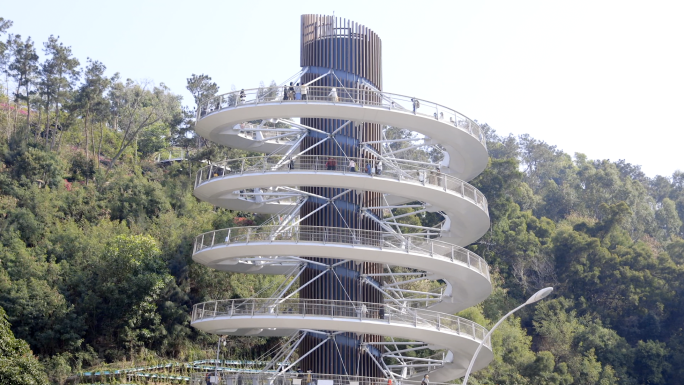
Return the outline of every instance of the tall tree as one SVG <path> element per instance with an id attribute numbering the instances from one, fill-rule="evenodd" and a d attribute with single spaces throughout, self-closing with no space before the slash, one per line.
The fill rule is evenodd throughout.
<path id="1" fill-rule="evenodd" d="M 151 127 L 158 123 L 177 124 L 182 119 L 180 101 L 180 97 L 171 93 L 169 89 L 163 83 L 158 86 L 153 86 L 149 89 L 151 85 L 147 83 L 140 84 L 128 79 L 125 84 L 120 82 L 113 84 L 109 94 L 114 129 L 121 132 L 122 136 L 118 151 L 112 159 L 108 168 L 108 172 L 120 156 L 137 138 L 142 131 Z"/>
<path id="2" fill-rule="evenodd" d="M 7 88 L 6 93 L 9 94 L 8 76 L 7 67 L 9 59 L 8 50 L 8 44 L 0 40 L 0 73 L 5 73 L 6 86 Z M 13 22 L 0 17 L 0 38 L 5 34 L 8 29 L 12 26 Z M 7 108 L 7 123 L 6 130 L 9 135 L 9 108 Z"/>
<path id="3" fill-rule="evenodd" d="M 9 68 L 10 74 L 17 83 L 17 91 L 15 95 L 18 100 L 26 100 L 27 116 L 27 125 L 26 130 L 30 130 L 30 115 L 31 111 L 30 104 L 30 97 L 33 92 L 33 81 L 36 77 L 38 70 L 38 56 L 35 49 L 34 43 L 29 36 L 24 43 L 19 35 L 17 35 L 11 45 L 12 53 L 14 60 L 10 63 Z M 22 86 L 25 90 L 25 95 L 19 94 Z"/>
<path id="4" fill-rule="evenodd" d="M 219 90 L 219 88 L 216 83 L 212 82 L 212 78 L 206 74 L 198 75 L 192 74 L 191 78 L 187 78 L 187 82 L 186 89 L 191 92 L 197 107 L 197 111 L 199 111 L 199 107 L 216 95 Z"/>
<path id="5" fill-rule="evenodd" d="M 0 36 L 2 36 L 13 24 L 12 20 L 7 20 L 1 17 L 0 18 Z M 0 40 L 0 57 L 4 54 L 7 48 L 7 46 L 4 42 Z"/>
<path id="6" fill-rule="evenodd" d="M 65 46 L 59 41 L 59 37 L 55 37 L 52 34 L 44 45 L 44 51 L 48 58 L 45 62 L 42 69 L 42 82 L 44 90 L 48 99 L 48 110 L 50 99 L 54 105 L 55 117 L 54 123 L 55 131 L 52 136 L 52 140 L 49 145 L 51 150 L 54 145 L 57 131 L 60 127 L 60 111 L 75 83 L 79 77 L 79 60 L 72 56 L 71 48 Z M 48 125 L 46 129 L 46 145 L 50 136 L 50 126 Z"/>
<path id="7" fill-rule="evenodd" d="M 8 44 L 0 39 L 0 70 L 5 72 L 8 59 L 7 53 L 8 49 Z M 8 29 L 12 26 L 13 22 L 9 20 L 5 20 L 4 18 L 0 17 L 0 38 L 5 34 Z"/>
<path id="8" fill-rule="evenodd" d="M 92 142 L 92 152 L 95 157 L 95 141 L 93 129 L 93 116 L 99 112 L 104 112 L 108 107 L 108 100 L 103 96 L 111 83 L 110 79 L 104 76 L 106 68 L 101 62 L 92 60 L 88 58 L 88 65 L 85 70 L 84 75 L 84 80 L 75 97 L 74 104 L 77 110 L 80 112 L 83 119 L 86 157 L 87 160 L 89 154 L 89 142 Z M 90 136 L 89 133 L 89 123 L 90 125 Z"/>

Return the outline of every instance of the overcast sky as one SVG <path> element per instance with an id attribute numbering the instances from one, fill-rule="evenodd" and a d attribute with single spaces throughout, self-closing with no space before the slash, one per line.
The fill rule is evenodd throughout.
<path id="1" fill-rule="evenodd" d="M 109 73 L 120 72 L 124 78 L 164 82 L 175 92 L 183 95 L 186 106 L 193 102 L 184 85 L 190 74 L 209 74 L 226 93 L 232 84 L 239 88 L 256 88 L 260 82 L 282 81 L 299 70 L 300 14 L 333 14 L 359 22 L 376 31 L 383 41 L 384 91 L 409 95 L 443 104 L 496 129 L 500 135 L 528 133 L 571 154 L 581 152 L 593 159 L 625 160 L 641 166 L 648 175 L 667 175 L 684 166 L 684 2 L 678 1 L 409 1 L 205 1 L 93 1 L 45 0 L 25 2 L 0 0 L 0 16 L 15 22 L 10 32 L 34 38 L 40 48 L 50 34 L 58 35 L 84 64 L 87 56 L 105 63 Z"/>

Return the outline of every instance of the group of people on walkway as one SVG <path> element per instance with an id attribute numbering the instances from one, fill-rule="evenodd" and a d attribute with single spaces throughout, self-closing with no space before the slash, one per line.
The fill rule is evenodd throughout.
<path id="1" fill-rule="evenodd" d="M 301 85 L 298 83 L 291 82 L 283 86 L 283 100 L 308 100 L 308 92 L 309 86 L 306 84 Z M 329 101 L 335 102 L 339 102 L 339 98 L 336 87 L 332 87 L 328 95 L 327 96 Z M 236 100 L 236 104 L 244 104 L 246 97 L 245 89 L 241 89 Z M 419 107 L 420 109 L 420 101 L 416 98 L 411 98 L 413 113 L 416 114 Z M 444 112 L 434 112 L 434 118 L 438 120 L 444 120 Z M 220 99 L 216 104 L 215 110 L 220 109 Z M 455 125 L 457 123 L 452 116 L 449 121 Z M 396 102 L 392 101 L 392 107 L 394 108 Z M 209 109 L 210 111 L 214 109 Z"/>
<path id="2" fill-rule="evenodd" d="M 300 85 L 299 81 L 295 85 L 294 82 L 290 82 L 289 85 L 285 85 L 283 88 L 283 100 L 308 100 L 308 88 L 309 88 L 307 84 Z"/>
<path id="3" fill-rule="evenodd" d="M 381 175 L 383 170 L 383 162 L 379 160 L 376 164 L 372 161 L 366 163 L 365 168 L 365 172 L 370 175 L 374 174 L 379 175 Z M 350 165 L 350 171 L 356 171 L 352 169 L 351 168 L 351 163 Z"/>
<path id="4" fill-rule="evenodd" d="M 381 160 L 376 163 L 371 160 L 365 163 L 365 168 L 363 168 L 365 172 L 370 175 L 374 174 L 381 175 L 383 170 L 383 163 Z M 348 167 L 350 172 L 357 172 L 357 165 L 355 159 L 350 159 Z"/>
<path id="5" fill-rule="evenodd" d="M 348 165 L 348 172 L 355 172 L 362 171 L 370 175 L 382 175 L 383 169 L 383 161 L 381 160 L 378 161 L 368 160 L 365 162 L 365 166 L 363 165 L 357 170 L 357 164 L 355 158 L 350 158 Z M 333 171 L 337 170 L 338 163 L 338 159 L 335 157 L 329 156 L 325 162 L 325 166 L 326 170 Z M 293 170 L 296 168 L 295 159 L 291 155 L 287 160 L 287 165 L 288 169 Z M 315 170 L 319 168 L 314 165 Z M 305 161 L 305 162 L 302 166 L 309 162 Z"/>
<path id="6" fill-rule="evenodd" d="M 292 82 L 283 86 L 283 100 L 308 100 L 308 94 L 309 88 L 308 84 L 303 84 L 297 83 Z M 328 95 L 328 100 L 335 102 L 339 102 L 339 98 L 336 87 L 332 87 Z"/>
<path id="7" fill-rule="evenodd" d="M 383 170 L 383 164 L 382 160 L 378 161 L 377 163 L 371 160 L 370 160 L 365 163 L 365 168 L 361 168 L 369 175 L 375 174 L 376 175 L 381 175 Z M 328 157 L 328 158 L 325 164 L 327 170 L 337 170 L 337 160 L 333 157 Z M 357 163 L 353 158 L 349 160 L 348 169 L 351 172 L 357 172 Z"/>

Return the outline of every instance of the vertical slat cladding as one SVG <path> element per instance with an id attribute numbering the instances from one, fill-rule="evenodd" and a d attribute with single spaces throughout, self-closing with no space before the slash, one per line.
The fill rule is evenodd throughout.
<path id="1" fill-rule="evenodd" d="M 363 77 L 381 90 L 380 38 L 368 28 L 350 20 L 318 15 L 302 15 L 302 27 L 300 62 L 301 66 L 329 68 Z M 351 333 L 339 334 L 337 348 L 332 340 L 302 360 L 301 369 L 315 372 L 341 374 L 354 374 L 378 377 L 383 375 L 369 355 L 361 352 L 360 341 L 379 342 L 382 337 L 375 335 L 366 335 L 359 337 Z M 347 300 L 348 296 L 354 300 L 382 304 L 382 294 L 369 284 L 360 284 L 359 275 L 366 273 L 382 273 L 383 265 L 365 262 L 360 264 L 348 263 L 336 269 L 337 275 L 330 271 L 300 292 L 300 298 L 328 300 Z M 380 230 L 379 225 L 367 217 L 361 217 L 357 207 L 382 205 L 382 193 L 362 191 L 351 193 L 339 200 L 340 208 L 329 206 L 302 221 L 302 225 L 330 227 L 348 227 L 356 229 Z M 381 139 L 381 125 L 365 123 L 357 124 L 352 123 L 337 134 L 351 139 L 338 145 L 331 140 L 309 151 L 306 155 L 320 155 L 322 168 L 328 155 L 338 156 L 345 155 L 357 157 L 362 155 L 357 144 L 360 140 L 368 141 Z M 302 124 L 314 127 L 326 132 L 332 132 L 346 121 L 315 118 L 302 118 Z M 300 187 L 305 191 L 330 198 L 340 193 L 342 189 L 318 187 Z M 300 356 L 321 342 L 322 335 L 308 335 L 301 345 Z M 319 80 L 310 86 L 340 86 L 333 76 L 329 76 Z M 310 267 L 306 269 L 301 278 L 302 283 L 307 282 L 320 273 L 318 269 Z M 313 211 L 322 203 L 309 201 L 301 209 L 302 218 Z M 358 88 L 357 79 L 339 76 L 345 87 Z M 305 149 L 323 139 L 309 136 L 302 143 L 300 148 Z M 321 75 L 311 72 L 302 76 L 301 83 L 307 83 Z M 310 258 L 330 265 L 337 261 L 321 258 Z M 374 161 L 366 153 L 367 162 Z M 381 210 L 377 210 L 376 215 L 382 215 Z M 377 151 L 381 150 L 378 145 L 374 145 Z M 338 168 L 348 165 L 338 164 Z"/>
<path id="2" fill-rule="evenodd" d="M 346 19 L 339 19 L 328 16 L 308 15 L 302 15 L 301 67 L 316 66 L 337 69 L 364 77 L 380 89 L 382 88 L 381 63 L 381 39 L 372 31 L 366 27 Z M 346 40 L 346 45 L 337 42 Z"/>

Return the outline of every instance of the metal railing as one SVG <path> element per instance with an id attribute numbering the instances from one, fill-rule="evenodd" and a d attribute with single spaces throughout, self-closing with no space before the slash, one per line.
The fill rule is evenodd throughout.
<path id="1" fill-rule="evenodd" d="M 472 321 L 456 316 L 427 310 L 378 303 L 334 300 L 291 298 L 287 299 L 277 298 L 248 298 L 240 299 L 211 301 L 194 304 L 191 323 L 218 317 L 224 318 L 266 316 L 275 318 L 296 316 L 304 318 L 309 317 L 317 317 L 344 318 L 365 321 L 383 322 L 390 325 L 405 326 L 434 330 L 444 333 L 448 333 L 468 337 L 480 343 L 488 333 L 485 328 Z M 491 348 L 491 339 L 484 342 L 487 347 Z M 325 329 L 325 325 L 321 325 L 321 329 Z"/>
<path id="2" fill-rule="evenodd" d="M 235 127 L 239 127 L 239 131 L 240 135 L 248 139 L 255 140 L 259 140 L 259 136 L 258 132 L 260 132 L 264 140 L 272 140 L 279 144 L 287 145 L 296 141 L 302 133 L 293 132 L 291 128 L 280 129 L 279 127 L 264 126 L 252 123 L 242 123 Z"/>
<path id="3" fill-rule="evenodd" d="M 371 177 L 396 180 L 439 188 L 473 202 L 488 215 L 487 198 L 473 186 L 453 176 L 440 172 L 437 168 L 429 169 L 417 164 L 394 159 L 390 162 L 383 162 L 382 170 L 378 170 L 378 161 L 373 159 L 337 156 L 335 157 L 308 155 L 302 155 L 286 159 L 279 155 L 251 157 L 221 161 L 204 167 L 197 172 L 195 187 L 212 179 L 232 175 L 241 175 L 255 173 L 301 171 L 320 172 L 333 172 L 343 174 L 365 174 Z M 350 165 L 352 161 L 356 164 L 354 170 Z"/>
<path id="4" fill-rule="evenodd" d="M 224 385 L 293 385 L 295 381 L 303 385 L 317 385 L 319 380 L 332 380 L 334 385 L 388 385 L 388 378 L 361 376 L 315 373 L 298 373 L 294 371 L 288 371 L 280 373 L 274 371 L 255 373 L 241 373 L 225 371 L 220 369 L 217 371 L 211 371 L 196 373 L 192 373 L 190 379 L 190 385 L 207 385 L 207 380 L 209 380 L 209 384 Z M 407 380 L 397 378 L 391 385 L 420 385 L 421 381 Z M 446 383 L 432 382 L 431 380 L 430 385 L 446 385 Z"/>
<path id="5" fill-rule="evenodd" d="M 172 148 L 166 149 L 161 150 L 154 155 L 154 159 L 156 163 L 173 161 L 178 160 L 185 160 L 188 156 L 188 152 L 181 148 Z"/>
<path id="6" fill-rule="evenodd" d="M 400 374 L 403 370 L 403 368 L 407 368 L 407 372 L 406 374 L 414 378 L 421 375 L 428 374 L 436 368 L 444 365 L 445 355 L 446 351 L 442 350 L 427 357 L 421 357 L 423 360 L 411 360 L 402 362 L 398 361 L 394 364 L 389 363 L 388 367 L 396 374 Z M 441 363 L 438 365 L 434 365 L 434 363 Z"/>
<path id="7" fill-rule="evenodd" d="M 280 243 L 309 243 L 340 244 L 352 246 L 358 246 L 416 254 L 452 262 L 464 266 L 479 273 L 489 281 L 490 277 L 489 267 L 483 258 L 462 247 L 441 241 L 428 239 L 422 236 L 369 230 L 315 226 L 302 226 L 288 227 L 284 229 L 280 226 L 255 226 L 251 227 L 235 227 L 211 231 L 198 235 L 195 241 L 193 255 L 205 249 L 216 246 L 232 244 L 247 244 L 255 242 Z"/>
<path id="8" fill-rule="evenodd" d="M 322 86 L 307 86 L 305 95 L 301 93 L 301 88 L 296 88 L 293 94 L 288 87 L 269 88 L 271 87 L 247 89 L 219 95 L 202 104 L 198 110 L 198 121 L 213 112 L 246 105 L 255 105 L 267 103 L 286 103 L 290 102 L 309 103 L 357 104 L 407 112 L 445 122 L 469 134 L 486 146 L 485 134 L 479 125 L 472 120 L 452 109 L 432 102 L 403 95 L 384 92 L 363 88 L 353 88 Z"/>
<path id="9" fill-rule="evenodd" d="M 265 190 L 262 190 L 258 188 L 252 188 L 233 192 L 232 194 L 228 193 L 229 194 L 223 197 L 230 196 L 234 199 L 240 198 L 247 201 L 259 204 L 262 203 L 272 203 L 284 205 L 292 205 L 297 203 L 301 197 L 298 193 L 277 190 L 275 191 L 269 189 Z"/>

